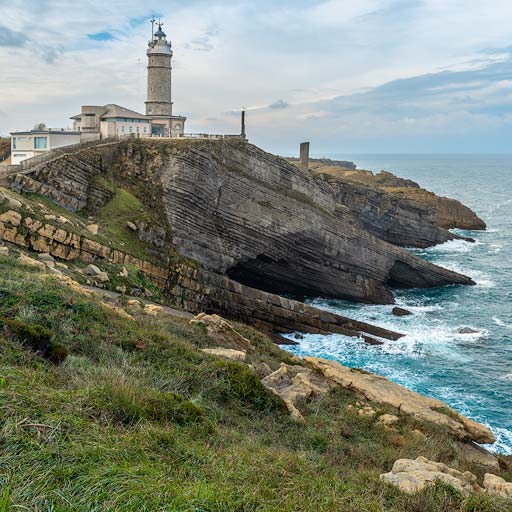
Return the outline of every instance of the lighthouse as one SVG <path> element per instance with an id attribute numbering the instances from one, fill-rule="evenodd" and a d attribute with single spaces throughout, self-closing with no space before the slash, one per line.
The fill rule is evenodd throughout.
<path id="1" fill-rule="evenodd" d="M 146 116 L 151 119 L 152 135 L 168 137 L 169 136 L 180 136 L 184 131 L 185 118 L 180 116 L 173 116 L 172 111 L 172 60 L 173 54 L 171 41 L 167 41 L 167 37 L 162 28 L 162 23 L 159 22 L 157 32 L 152 31 L 152 37 L 148 44 L 147 55 L 148 59 L 147 76 L 147 87 Z M 152 25 L 156 22 L 153 18 Z"/>

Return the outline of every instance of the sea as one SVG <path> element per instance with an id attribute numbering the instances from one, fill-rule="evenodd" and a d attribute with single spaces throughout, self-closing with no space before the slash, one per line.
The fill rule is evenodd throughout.
<path id="1" fill-rule="evenodd" d="M 327 300 L 321 297 L 308 300 L 314 306 L 404 333 L 405 337 L 397 341 L 386 341 L 382 347 L 370 346 L 360 340 L 340 335 L 306 334 L 297 346 L 288 348 L 298 356 L 311 355 L 335 360 L 347 366 L 361 368 L 376 373 L 417 392 L 442 400 L 461 413 L 489 427 L 497 438 L 496 443 L 488 448 L 499 453 L 512 455 L 512 155 L 361 155 L 331 154 L 329 158 L 354 161 L 359 168 L 377 172 L 383 169 L 417 182 L 423 187 L 440 195 L 458 199 L 477 213 L 487 224 L 487 231 L 453 231 L 476 239 L 475 243 L 455 240 L 424 250 L 410 249 L 418 256 L 439 265 L 468 275 L 476 282 L 476 286 L 450 286 L 433 289 L 394 290 L 397 305 L 414 312 L 412 316 L 396 317 L 391 314 L 392 306 L 363 305 L 339 300 Z M 469 327 L 477 333 L 462 334 L 458 331 Z"/>

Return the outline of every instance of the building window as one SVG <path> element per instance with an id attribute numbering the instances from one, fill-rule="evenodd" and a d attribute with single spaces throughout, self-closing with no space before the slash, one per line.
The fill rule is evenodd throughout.
<path id="1" fill-rule="evenodd" d="M 129 128 L 129 132 L 132 133 L 133 132 L 133 128 L 131 125 Z"/>
<path id="2" fill-rule="evenodd" d="M 145 133 L 147 133 L 147 128 L 148 127 L 144 126 L 143 131 Z"/>
<path id="3" fill-rule="evenodd" d="M 121 131 L 124 132 L 125 132 L 125 128 L 124 124 L 121 128 Z"/>
<path id="4" fill-rule="evenodd" d="M 34 149 L 47 149 L 47 137 L 34 137 Z"/>
<path id="5" fill-rule="evenodd" d="M 13 137 L 12 141 L 13 143 L 13 149 L 16 149 L 17 147 L 17 141 L 16 137 Z"/>
<path id="6" fill-rule="evenodd" d="M 140 131 L 140 129 L 137 125 L 136 130 L 136 132 L 139 133 Z"/>

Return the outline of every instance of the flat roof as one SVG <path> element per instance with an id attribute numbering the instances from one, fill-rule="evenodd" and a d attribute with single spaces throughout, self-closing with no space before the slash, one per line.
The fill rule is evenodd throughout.
<path id="1" fill-rule="evenodd" d="M 80 135 L 81 133 L 80 131 L 62 130 L 32 130 L 28 131 L 18 131 L 10 132 L 10 135 L 23 135 L 42 134 L 46 134 L 69 135 Z"/>

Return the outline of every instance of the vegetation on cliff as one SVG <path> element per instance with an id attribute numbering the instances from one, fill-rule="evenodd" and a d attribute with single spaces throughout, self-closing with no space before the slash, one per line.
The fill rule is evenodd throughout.
<path id="1" fill-rule="evenodd" d="M 24 335 L 4 327 L 0 331 L 0 411 L 2 422 L 0 461 L 1 510 L 35 509 L 49 511 L 89 510 L 266 511 L 435 511 L 496 512 L 507 510 L 508 502 L 483 495 L 463 496 L 442 483 L 410 496 L 380 481 L 379 474 L 390 470 L 396 459 L 421 454 L 482 475 L 482 471 L 462 461 L 456 445 L 442 428 L 401 417 L 393 430 L 383 427 L 376 419 L 387 411 L 378 409 L 377 417 L 361 416 L 353 406 L 358 399 L 353 393 L 337 389 L 320 398 L 301 404 L 305 424 L 294 423 L 279 400 L 263 387 L 252 369 L 237 363 L 228 363 L 199 351 L 216 344 L 201 327 L 171 316 L 126 318 L 103 306 L 99 300 L 66 285 L 60 276 L 18 263 L 15 248 L 9 256 L 0 256 L 0 317 L 38 332 L 51 333 L 51 341 L 66 348 L 67 357 L 55 365 L 23 341 Z M 275 370 L 281 363 L 300 364 L 258 332 L 240 324 L 235 326 L 256 348 L 246 361 L 254 367 L 264 364 Z M 422 436 L 412 432 L 420 427 Z"/>
<path id="2" fill-rule="evenodd" d="M 2 162 L 8 158 L 10 158 L 9 157 L 11 153 L 11 142 L 10 138 L 4 138 L 0 137 L 0 162 Z"/>

